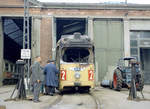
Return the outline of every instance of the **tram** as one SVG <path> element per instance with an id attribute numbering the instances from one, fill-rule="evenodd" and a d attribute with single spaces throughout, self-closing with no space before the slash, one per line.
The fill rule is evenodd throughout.
<path id="1" fill-rule="evenodd" d="M 95 80 L 93 79 L 95 78 L 94 73 L 94 47 L 93 43 L 89 37 L 85 35 L 81 35 L 80 33 L 75 33 L 72 35 L 63 35 L 59 41 L 58 40 L 56 51 L 56 65 L 60 72 L 59 79 L 59 90 L 62 91 L 63 91 L 68 88 L 74 88 L 76 89 L 89 91 L 90 88 L 94 88 L 95 84 L 94 83 Z"/>

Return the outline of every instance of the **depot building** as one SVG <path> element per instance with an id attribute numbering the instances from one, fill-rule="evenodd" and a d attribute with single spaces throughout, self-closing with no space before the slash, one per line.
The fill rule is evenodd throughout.
<path id="1" fill-rule="evenodd" d="M 42 59 L 42 65 L 45 65 L 48 59 L 55 59 L 56 45 L 57 41 L 64 35 L 72 34 L 79 31 L 83 35 L 87 35 L 93 40 L 95 47 L 95 58 L 96 62 L 95 79 L 98 83 L 104 79 L 111 79 L 112 77 L 113 71 L 117 64 L 118 59 L 121 57 L 127 57 L 131 56 L 137 58 L 141 65 L 144 75 L 145 84 L 150 84 L 150 20 L 150 5 L 124 4 L 90 4 L 84 3 L 80 4 L 72 3 L 41 3 L 36 0 L 31 0 L 30 5 L 29 14 L 30 12 L 29 21 L 30 39 L 30 43 L 32 62 L 35 57 L 40 55 Z M 0 83 L 2 84 L 3 80 L 9 81 L 12 78 L 16 77 L 13 75 L 17 75 L 16 66 L 15 64 L 16 60 L 20 59 L 20 52 L 23 46 L 23 28 L 24 6 L 24 0 L 1 0 L 0 3 Z"/>

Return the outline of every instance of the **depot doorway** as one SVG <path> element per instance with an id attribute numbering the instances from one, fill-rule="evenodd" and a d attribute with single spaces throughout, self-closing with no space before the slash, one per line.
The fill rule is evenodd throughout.
<path id="1" fill-rule="evenodd" d="M 8 84 L 15 84 L 17 82 L 19 74 L 18 75 L 16 61 L 21 58 L 20 53 L 21 55 L 21 50 L 23 47 L 23 17 L 2 17 L 2 23 L 4 43 L 3 46 L 4 46 L 3 51 L 3 70 L 2 68 L 3 76 L 3 85 Z M 30 41 L 30 46 L 31 44 L 31 19 L 30 17 L 29 24 L 29 31 L 30 31 L 29 35 Z M 31 49 L 31 46 L 30 47 Z"/>
<path id="2" fill-rule="evenodd" d="M 56 18 L 56 23 L 55 21 L 56 25 L 56 42 L 60 39 L 62 35 L 71 35 L 76 32 L 79 32 L 83 35 L 87 34 L 87 19 L 85 18 Z"/>
<path id="3" fill-rule="evenodd" d="M 142 72 L 143 70 L 144 76 L 144 83 L 146 84 L 150 84 L 150 48 L 140 48 L 140 56 L 141 68 Z"/>

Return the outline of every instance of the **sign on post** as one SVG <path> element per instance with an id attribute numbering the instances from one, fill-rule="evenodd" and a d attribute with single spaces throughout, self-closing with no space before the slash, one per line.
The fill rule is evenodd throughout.
<path id="1" fill-rule="evenodd" d="M 21 59 L 30 59 L 31 57 L 31 50 L 29 49 L 21 49 Z"/>

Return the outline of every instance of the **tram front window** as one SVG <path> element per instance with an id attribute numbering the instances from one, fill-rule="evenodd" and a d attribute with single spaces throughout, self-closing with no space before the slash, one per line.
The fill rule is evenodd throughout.
<path id="1" fill-rule="evenodd" d="M 62 55 L 63 53 L 62 58 L 64 62 L 71 62 L 73 63 L 76 62 L 83 63 L 87 63 L 92 61 L 91 56 L 92 58 L 90 51 L 90 49 L 88 48 L 78 48 L 72 47 L 74 48 L 64 48 L 63 52 Z"/>

